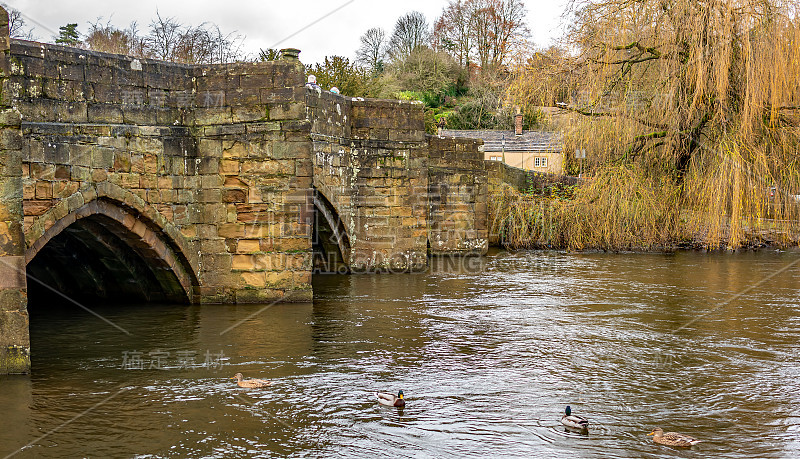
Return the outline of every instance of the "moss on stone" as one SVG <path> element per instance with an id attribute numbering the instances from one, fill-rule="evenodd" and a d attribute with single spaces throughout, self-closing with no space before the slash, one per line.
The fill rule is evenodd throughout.
<path id="1" fill-rule="evenodd" d="M 26 374 L 30 372 L 31 365 L 29 348 L 21 346 L 10 345 L 0 352 L 0 374 Z"/>

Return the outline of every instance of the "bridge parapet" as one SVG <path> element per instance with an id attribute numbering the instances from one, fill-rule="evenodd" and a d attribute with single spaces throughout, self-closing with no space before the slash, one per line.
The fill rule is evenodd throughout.
<path id="1" fill-rule="evenodd" d="M 347 231 L 350 244 L 350 253 L 345 255 L 351 269 L 358 271 L 419 271 L 427 266 L 426 194 L 427 190 L 427 151 L 421 105 L 410 102 L 379 100 L 355 100 L 335 95 L 308 90 L 308 103 L 310 117 L 326 121 L 316 123 L 312 135 L 314 142 L 314 185 L 334 206 Z"/>
<path id="2" fill-rule="evenodd" d="M 428 254 L 443 255 L 484 254 L 488 248 L 486 200 L 487 180 L 480 140 L 459 140 L 425 136 L 422 103 L 390 100 L 358 100 L 318 91 L 308 90 L 307 102 L 314 143 L 314 185 L 332 204 L 347 229 L 350 253 L 343 256 L 355 271 L 418 271 L 426 268 Z"/>
<path id="3" fill-rule="evenodd" d="M 309 301 L 311 297 L 311 226 L 313 211 L 310 122 L 306 120 L 302 64 L 293 60 L 253 64 L 246 63 L 199 67 L 197 73 L 198 97 L 193 115 L 193 126 L 202 158 L 210 162 L 220 179 L 209 202 L 215 209 L 208 215 L 209 235 L 201 251 L 211 264 L 220 267 L 213 272 L 220 278 L 215 283 L 206 282 L 210 295 L 224 301 L 247 302 L 269 301 L 278 298 L 295 301 Z M 235 298 L 229 298 L 230 286 L 234 286 Z"/>
<path id="4" fill-rule="evenodd" d="M 82 205 L 87 194 L 137 212 L 141 216 L 151 212 L 154 234 L 168 234 L 164 242 L 173 248 L 195 280 L 186 293 L 188 300 L 205 303 L 270 301 L 276 299 L 302 301 L 310 299 L 310 209 L 311 161 L 310 124 L 305 120 L 302 64 L 296 61 L 192 66 L 87 51 L 68 47 L 14 40 L 11 45 L 10 72 L 3 93 L 22 114 L 24 138 L 22 186 L 28 262 L 37 254 L 36 240 Z M 126 195 L 115 198 L 98 193 L 99 184 L 113 184 Z M 135 209 L 132 200 L 139 199 L 142 209 Z"/>

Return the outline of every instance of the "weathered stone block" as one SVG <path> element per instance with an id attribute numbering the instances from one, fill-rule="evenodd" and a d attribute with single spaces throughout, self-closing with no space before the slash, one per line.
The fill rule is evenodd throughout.
<path id="1" fill-rule="evenodd" d="M 290 271 L 282 271 L 278 272 L 267 272 L 265 278 L 267 288 L 278 289 L 291 289 L 293 286 L 293 273 Z"/>
<path id="2" fill-rule="evenodd" d="M 257 122 L 255 123 L 251 123 L 246 126 L 246 132 L 249 134 L 269 132 L 277 132 L 286 129 L 282 127 L 282 122 Z"/>
<path id="3" fill-rule="evenodd" d="M 294 162 L 290 160 L 261 160 L 250 159 L 241 162 L 241 174 L 276 175 L 290 175 L 294 173 Z"/>
<path id="4" fill-rule="evenodd" d="M 304 104 L 300 103 L 290 103 L 286 104 L 269 104 L 269 120 L 284 120 L 299 119 L 303 113 L 305 108 Z"/>
<path id="5" fill-rule="evenodd" d="M 266 276 L 264 272 L 245 272 L 241 274 L 242 288 L 253 288 L 260 289 L 266 287 Z"/>
<path id="6" fill-rule="evenodd" d="M 287 299 L 288 301 L 289 297 L 285 296 L 285 292 L 281 290 L 262 288 L 264 289 L 249 289 L 237 290 L 235 293 L 235 302 L 242 304 L 255 303 L 262 304 Z"/>
<path id="7" fill-rule="evenodd" d="M 92 167 L 96 168 L 109 169 L 113 167 L 114 163 L 114 152 L 112 149 L 104 147 L 99 147 L 92 149 L 91 153 L 92 161 Z"/>
<path id="8" fill-rule="evenodd" d="M 232 119 L 234 123 L 265 121 L 269 115 L 266 106 L 255 105 L 258 101 L 242 106 L 234 106 L 232 109 Z"/>
<path id="9" fill-rule="evenodd" d="M 201 157 L 218 158 L 222 157 L 222 140 L 200 139 L 198 143 L 198 152 Z"/>
<path id="10" fill-rule="evenodd" d="M 112 104 L 88 104 L 88 120 L 91 122 L 114 123 L 123 123 L 123 112 L 119 106 Z"/>
<path id="11" fill-rule="evenodd" d="M 247 198 L 247 194 L 246 190 L 238 189 L 225 189 L 222 193 L 222 202 L 232 203 L 241 202 L 246 202 Z"/>
<path id="12" fill-rule="evenodd" d="M 223 107 L 219 108 L 213 107 L 211 108 L 199 108 L 192 111 L 192 119 L 195 125 L 223 125 L 233 123 L 232 112 L 230 107 Z M 217 134 L 208 134 L 212 136 Z"/>
<path id="13" fill-rule="evenodd" d="M 14 109 L 2 109 L 0 112 L 0 127 L 4 127 L 8 126 L 19 127 L 21 122 L 21 115 L 18 110 Z"/>
<path id="14" fill-rule="evenodd" d="M 277 159 L 311 158 L 312 145 L 308 143 L 292 142 L 273 142 L 271 146 L 272 152 L 272 157 Z"/>

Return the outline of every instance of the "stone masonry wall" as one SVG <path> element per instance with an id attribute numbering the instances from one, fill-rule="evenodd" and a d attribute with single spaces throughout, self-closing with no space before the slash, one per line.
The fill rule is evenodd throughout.
<path id="1" fill-rule="evenodd" d="M 430 251 L 431 255 L 458 254 L 482 255 L 488 251 L 488 209 L 487 205 L 488 179 L 484 164 L 483 141 L 476 139 L 460 139 L 429 136 L 428 191 L 428 218 Z"/>
<path id="2" fill-rule="evenodd" d="M 22 162 L 21 148 L 20 115 L 13 107 L 5 91 L 10 73 L 8 17 L 5 11 L 0 7 L 0 80 L 4 89 L 0 103 L 0 374 L 29 372 L 30 366 L 30 354 L 24 250 L 25 250 L 22 222 L 23 202 L 21 190 Z"/>
<path id="3" fill-rule="evenodd" d="M 260 302 L 274 300 L 311 301 L 311 227 L 313 214 L 310 122 L 305 119 L 305 96 L 303 68 L 299 61 L 285 62 L 201 67 L 198 76 L 198 107 L 194 112 L 193 124 L 196 128 L 201 156 L 216 164 L 219 171 L 219 188 L 211 198 L 214 208 L 205 229 L 215 236 L 206 238 L 201 250 L 206 263 L 215 266 L 213 277 L 205 278 L 203 297 L 230 302 L 228 286 L 235 285 L 235 302 Z M 202 97 L 204 93 L 220 96 Z"/>
<path id="4" fill-rule="evenodd" d="M 333 205 L 346 228 L 350 241 L 350 253 L 343 256 L 355 271 L 414 271 L 426 268 L 428 252 L 438 255 L 485 254 L 488 248 L 486 195 L 488 181 L 483 159 L 482 142 L 478 140 L 441 138 L 425 136 L 422 105 L 414 102 L 351 99 L 329 93 L 309 90 L 307 94 L 309 117 L 313 122 L 312 135 L 314 142 L 314 185 Z"/>
<path id="5" fill-rule="evenodd" d="M 106 199 L 151 216 L 152 235 L 164 234 L 175 255 L 174 269 L 186 266 L 189 295 L 195 302 L 257 302 L 277 299 L 310 300 L 310 249 L 308 225 L 297 223 L 307 215 L 311 172 L 310 124 L 304 119 L 301 64 L 297 61 L 196 67 L 85 51 L 76 49 L 14 40 L 11 47 L 11 75 L 3 91 L 23 115 L 23 187 L 28 262 L 38 252 L 37 242 L 57 223 L 93 199 Z"/>
<path id="6" fill-rule="evenodd" d="M 348 233 L 351 250 L 345 257 L 353 271 L 418 271 L 427 267 L 427 144 L 424 133 L 423 112 L 419 103 L 377 100 L 355 100 L 335 95 L 309 90 L 306 97 L 310 118 L 326 121 L 315 125 L 311 135 L 314 140 L 314 185 L 334 206 Z"/>

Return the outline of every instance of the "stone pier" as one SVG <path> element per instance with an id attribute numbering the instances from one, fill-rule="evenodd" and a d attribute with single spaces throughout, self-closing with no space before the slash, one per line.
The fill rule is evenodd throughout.
<path id="1" fill-rule="evenodd" d="M 3 90 L 0 100 L 0 374 L 29 372 L 30 366 L 30 351 L 27 302 L 26 265 L 24 256 L 25 248 L 23 229 L 22 160 L 22 139 L 20 127 L 20 114 L 13 106 L 5 91 L 10 73 L 10 48 L 8 16 L 0 7 L 0 84 Z"/>

